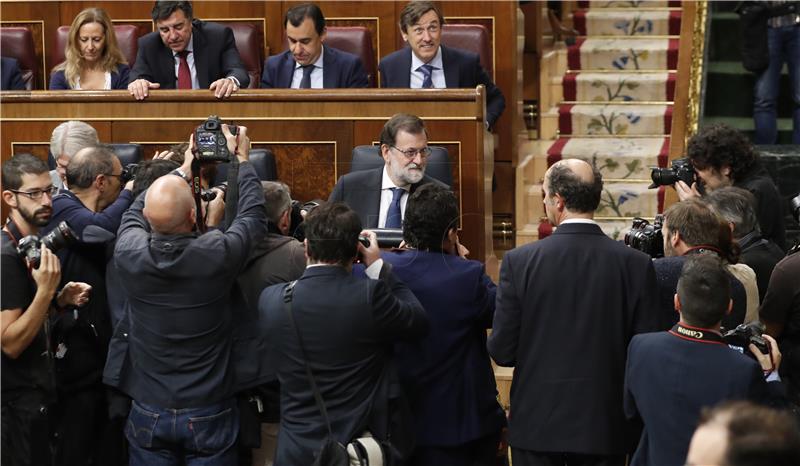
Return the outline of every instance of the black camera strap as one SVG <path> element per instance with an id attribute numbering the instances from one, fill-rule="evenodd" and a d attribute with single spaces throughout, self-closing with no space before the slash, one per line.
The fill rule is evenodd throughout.
<path id="1" fill-rule="evenodd" d="M 725 345 L 722 336 L 714 330 L 690 326 L 679 322 L 668 331 L 673 335 L 686 340 L 704 343 Z"/>
<path id="2" fill-rule="evenodd" d="M 3 228 L 3 231 L 7 234 L 14 245 L 15 248 L 18 247 L 18 241 L 22 236 L 17 226 L 13 220 L 9 218 Z"/>
<path id="3" fill-rule="evenodd" d="M 237 154 L 231 154 L 231 159 L 227 174 L 228 188 L 225 197 L 225 223 L 226 229 L 231 225 L 236 216 L 238 210 L 239 192 L 238 176 L 240 165 Z M 238 143 L 238 134 L 237 136 L 237 145 Z"/>
<path id="4" fill-rule="evenodd" d="M 203 233 L 206 231 L 206 227 L 202 212 L 201 195 L 202 195 L 201 172 L 200 163 L 196 151 L 191 164 L 191 187 L 193 196 L 195 201 L 196 214 L 196 227 L 199 233 Z"/>

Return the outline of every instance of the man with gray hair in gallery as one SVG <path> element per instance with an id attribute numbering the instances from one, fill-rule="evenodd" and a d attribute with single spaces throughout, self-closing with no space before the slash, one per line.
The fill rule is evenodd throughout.
<path id="1" fill-rule="evenodd" d="M 60 189 L 67 189 L 66 176 L 66 171 L 70 161 L 75 154 L 83 148 L 97 146 L 100 144 L 97 132 L 93 127 L 84 122 L 76 120 L 72 120 L 61 123 L 53 130 L 50 142 L 50 152 L 55 161 L 56 168 L 50 171 L 50 175 L 53 185 Z"/>

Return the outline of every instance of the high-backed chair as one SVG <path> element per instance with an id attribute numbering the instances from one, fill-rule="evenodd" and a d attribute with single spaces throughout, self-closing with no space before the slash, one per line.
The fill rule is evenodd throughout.
<path id="1" fill-rule="evenodd" d="M 41 64 L 41 60 L 37 57 L 31 31 L 25 27 L 0 27 L 0 55 L 16 59 L 18 62 L 23 81 L 27 90 L 42 89 L 43 85 L 39 71 Z"/>
<path id="2" fill-rule="evenodd" d="M 488 30 L 482 25 L 478 24 L 445 24 L 442 29 L 441 39 L 441 43 L 449 47 L 457 48 L 469 51 L 479 55 L 481 64 L 491 77 L 493 74 L 493 59 Z"/>
<path id="3" fill-rule="evenodd" d="M 451 165 L 448 152 L 444 147 L 436 146 L 429 146 L 432 152 L 428 158 L 425 173 L 429 176 L 438 180 L 451 187 L 453 186 L 453 181 Z M 383 167 L 384 161 L 380 153 L 380 147 L 376 145 L 362 145 L 354 147 L 352 153 L 351 172 L 373 169 Z"/>
<path id="4" fill-rule="evenodd" d="M 128 24 L 114 24 L 113 28 L 119 47 L 129 66 L 133 68 L 138 50 L 139 29 L 136 26 Z M 65 60 L 65 51 L 68 41 L 70 26 L 62 25 L 56 31 L 54 45 L 51 50 L 50 55 L 50 62 L 53 66 L 57 65 Z"/>
<path id="5" fill-rule="evenodd" d="M 354 54 L 360 58 L 368 77 L 370 87 L 376 87 L 377 66 L 374 51 L 372 44 L 372 38 L 370 30 L 361 26 L 350 26 L 346 27 L 330 26 L 327 29 L 327 35 L 325 40 L 325 44 L 337 49 Z"/>
<path id="6" fill-rule="evenodd" d="M 261 181 L 275 181 L 278 179 L 275 159 L 274 155 L 270 149 L 251 149 L 249 153 L 249 161 L 255 169 Z M 218 185 L 227 180 L 228 163 L 217 164 L 217 171 L 213 182 L 214 186 Z"/>
<path id="7" fill-rule="evenodd" d="M 143 159 L 144 152 L 141 145 L 132 143 L 113 143 L 109 145 L 114 153 L 118 158 L 123 167 L 132 163 L 140 163 Z M 52 153 L 48 149 L 48 165 L 51 170 L 56 169 L 56 162 Z"/>
<path id="8" fill-rule="evenodd" d="M 230 20 L 209 20 L 217 23 L 222 24 L 231 28 L 233 32 L 236 46 L 250 79 L 249 88 L 257 88 L 261 80 L 262 69 L 264 60 L 264 39 L 263 24 L 260 22 L 238 21 Z"/>

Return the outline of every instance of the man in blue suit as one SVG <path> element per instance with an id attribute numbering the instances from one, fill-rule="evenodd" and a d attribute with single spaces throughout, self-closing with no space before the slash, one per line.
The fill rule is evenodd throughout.
<path id="1" fill-rule="evenodd" d="M 2 61 L 0 64 L 0 71 L 2 75 L 2 79 L 0 85 L 0 90 L 26 90 L 25 85 L 22 79 L 20 70 L 16 59 L 6 57 L 2 57 Z"/>
<path id="2" fill-rule="evenodd" d="M 765 334 L 771 354 L 762 354 L 752 343 L 748 348 L 758 359 L 751 359 L 725 344 L 720 333 L 721 320 L 732 307 L 730 278 L 720 258 L 712 254 L 700 254 L 689 257 L 684 264 L 674 300 L 675 307 L 680 313 L 680 321 L 669 331 L 634 336 L 629 346 L 625 379 L 624 407 L 628 418 L 641 417 L 645 427 L 631 465 L 675 465 L 684 464 L 693 430 L 704 407 L 711 407 L 723 400 L 742 399 L 765 401 L 770 397 L 766 381 L 777 380 L 781 356 L 775 340 Z"/>
<path id="3" fill-rule="evenodd" d="M 432 2 L 422 1 L 409 3 L 400 14 L 400 26 L 403 39 L 410 45 L 385 57 L 380 61 L 379 68 L 381 79 L 381 87 L 392 88 L 473 88 L 480 84 L 486 86 L 486 128 L 492 128 L 506 106 L 502 92 L 492 81 L 485 69 L 481 67 L 478 54 L 441 45 L 441 35 L 444 19 L 438 7 Z"/>
<path id="4" fill-rule="evenodd" d="M 311 2 L 293 7 L 287 11 L 284 20 L 290 50 L 266 59 L 260 88 L 311 88 L 316 89 L 327 88 L 360 88 L 369 87 L 368 78 L 360 59 L 355 55 L 323 45 L 326 35 L 325 17 L 319 7 Z"/>
<path id="5" fill-rule="evenodd" d="M 459 212 L 455 195 L 445 187 L 430 183 L 420 186 L 409 198 L 404 221 L 403 236 L 407 249 L 383 253 L 382 259 L 393 266 L 394 274 L 408 286 L 424 307 L 430 321 L 430 335 L 418 342 L 397 344 L 395 357 L 402 384 L 409 398 L 414 419 L 417 448 L 409 463 L 418 466 L 495 465 L 501 428 L 506 425 L 505 415 L 497 400 L 496 384 L 486 344 L 486 329 L 491 328 L 495 305 L 496 286 L 486 274 L 483 264 L 474 260 L 465 260 L 467 251 L 459 242 L 457 231 Z"/>

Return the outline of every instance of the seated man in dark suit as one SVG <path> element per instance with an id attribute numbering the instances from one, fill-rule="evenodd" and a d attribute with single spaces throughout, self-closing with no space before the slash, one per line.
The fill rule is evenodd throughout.
<path id="1" fill-rule="evenodd" d="M 2 57 L 2 61 L 0 63 L 0 71 L 2 75 L 2 78 L 0 82 L 0 90 L 25 90 L 26 88 L 21 75 L 17 60 L 12 58 Z"/>
<path id="2" fill-rule="evenodd" d="M 193 19 L 191 1 L 156 1 L 151 16 L 159 31 L 145 35 L 139 39 L 136 62 L 130 73 L 128 90 L 138 101 L 147 98 L 150 89 L 211 89 L 217 98 L 228 97 L 241 87 L 247 87 L 250 81 L 235 44 L 233 32 L 230 28 L 217 24 Z"/>
<path id="3" fill-rule="evenodd" d="M 408 454 L 408 440 L 411 436 L 410 427 L 390 420 L 404 411 L 393 409 L 401 401 L 391 360 L 394 342 L 422 338 L 428 332 L 428 321 L 424 309 L 410 290 L 391 273 L 391 266 L 381 259 L 375 232 L 362 232 L 361 222 L 352 210 L 342 203 L 326 203 L 311 211 L 305 220 L 307 267 L 303 275 L 295 282 L 287 299 L 287 284 L 272 285 L 261 294 L 258 305 L 262 331 L 274 348 L 281 391 L 280 426 L 275 464 L 285 466 L 306 466 L 312 464 L 326 437 L 330 436 L 344 445 L 368 429 L 379 442 L 391 439 L 393 448 Z M 354 277 L 350 271 L 357 254 L 362 256 L 369 279 Z M 370 234 L 370 247 L 364 247 L 358 240 L 359 234 Z M 316 396 L 320 396 L 328 414 L 323 414 L 315 401 Z M 307 372 L 311 373 L 315 381 L 314 390 Z M 386 464 L 402 464 L 387 460 Z"/>
<path id="4" fill-rule="evenodd" d="M 686 260 L 674 299 L 675 308 L 680 314 L 680 320 L 670 331 L 635 335 L 629 345 L 625 379 L 625 411 L 629 418 L 640 417 L 644 424 L 644 430 L 631 465 L 681 465 L 686 457 L 693 429 L 696 425 L 702 408 L 712 406 L 724 400 L 741 399 L 767 401 L 771 396 L 766 381 L 777 381 L 781 355 L 775 340 L 765 335 L 771 354 L 764 355 L 753 344 L 748 347 L 757 359 L 749 358 L 726 344 L 723 340 L 720 331 L 721 320 L 731 308 L 730 280 L 723 262 L 715 255 L 695 255 Z"/>
<path id="5" fill-rule="evenodd" d="M 330 202 L 344 202 L 358 214 L 365 228 L 401 228 L 403 216 L 408 197 L 421 185 L 428 183 L 444 184 L 424 174 L 430 149 L 427 144 L 428 137 L 423 120 L 416 116 L 407 114 L 395 114 L 384 126 L 380 136 L 380 150 L 385 162 L 384 168 L 352 172 L 340 177 L 329 198 Z"/>
<path id="6" fill-rule="evenodd" d="M 442 26 L 445 20 L 434 2 L 421 1 L 409 3 L 401 13 L 400 22 L 401 34 L 410 47 L 405 47 L 385 57 L 380 61 L 379 68 L 381 79 L 381 87 L 396 88 L 473 88 L 482 83 L 486 88 L 486 126 L 491 129 L 505 108 L 505 101 L 501 91 L 494 84 L 485 69 L 481 68 L 479 56 L 469 52 L 440 45 Z"/>
<path id="7" fill-rule="evenodd" d="M 261 83 L 261 88 L 311 88 L 315 89 L 328 88 L 363 88 L 369 85 L 367 75 L 359 58 L 355 55 L 323 45 L 326 35 L 325 17 L 319 7 L 311 2 L 292 7 L 286 12 L 284 23 L 290 49 L 278 55 L 270 57 L 265 63 Z"/>

